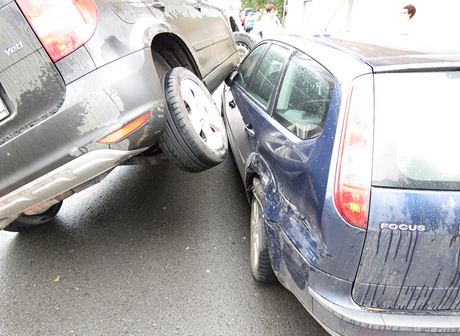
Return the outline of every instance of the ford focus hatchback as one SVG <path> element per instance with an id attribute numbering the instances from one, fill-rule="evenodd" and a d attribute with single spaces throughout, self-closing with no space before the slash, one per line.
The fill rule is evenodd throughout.
<path id="1" fill-rule="evenodd" d="M 327 331 L 334 335 L 407 335 L 460 334 L 460 160 L 458 155 L 460 114 L 457 95 L 460 90 L 460 56 L 409 52 L 335 39 L 305 39 L 284 36 L 281 40 L 269 40 L 259 43 L 227 80 L 223 95 L 223 108 L 230 144 L 251 204 L 251 269 L 256 280 L 267 282 L 276 278 L 291 291 Z"/>

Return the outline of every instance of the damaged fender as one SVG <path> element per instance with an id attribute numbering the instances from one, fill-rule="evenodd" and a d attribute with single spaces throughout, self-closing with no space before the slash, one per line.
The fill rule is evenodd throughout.
<path id="1" fill-rule="evenodd" d="M 269 239 L 269 247 L 272 266 L 276 275 L 282 267 L 280 263 L 285 263 L 286 268 L 299 287 L 303 288 L 308 277 L 300 264 L 291 258 L 291 252 L 283 251 L 280 234 L 287 236 L 287 237 L 310 265 L 316 266 L 325 254 L 326 250 L 321 238 L 321 233 L 314 229 L 316 227 L 309 224 L 308 220 L 300 214 L 298 210 L 282 193 L 282 191 L 277 182 L 276 178 L 267 161 L 257 153 L 251 153 L 247 160 L 246 169 L 246 189 L 247 197 L 250 198 L 252 190 L 252 181 L 255 176 L 259 177 L 264 187 L 265 207 L 264 212 L 264 216 L 266 223 L 266 232 Z"/>

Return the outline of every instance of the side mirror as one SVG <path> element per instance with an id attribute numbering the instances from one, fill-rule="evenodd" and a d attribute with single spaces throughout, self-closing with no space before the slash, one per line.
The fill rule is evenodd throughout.
<path id="1" fill-rule="evenodd" d="M 227 86 L 232 86 L 234 82 L 238 75 L 238 71 L 237 70 L 233 70 L 233 71 L 229 73 L 229 74 L 225 79 L 224 81 Z"/>

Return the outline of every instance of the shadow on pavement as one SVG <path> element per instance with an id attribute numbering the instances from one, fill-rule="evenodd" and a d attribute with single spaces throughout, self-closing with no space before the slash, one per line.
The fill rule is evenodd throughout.
<path id="1" fill-rule="evenodd" d="M 57 218 L 48 225 L 25 234 L 13 235 L 0 231 L 0 308 L 3 314 L 0 324 L 0 335 L 279 335 L 327 335 L 290 293 L 279 285 L 261 286 L 253 281 L 249 267 L 249 209 L 234 161 L 230 158 L 216 168 L 197 174 L 183 173 L 168 162 L 156 167 L 117 167 L 103 182 L 66 200 Z"/>

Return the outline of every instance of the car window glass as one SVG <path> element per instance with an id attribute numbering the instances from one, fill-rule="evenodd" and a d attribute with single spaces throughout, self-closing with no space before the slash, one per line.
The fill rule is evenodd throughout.
<path id="1" fill-rule="evenodd" d="M 261 56 L 264 52 L 268 44 L 264 44 L 255 48 L 246 58 L 241 65 L 238 71 L 238 75 L 235 82 L 244 87 L 249 83 L 250 77 L 252 73 L 254 68 Z"/>
<path id="2" fill-rule="evenodd" d="M 375 185 L 400 188 L 421 189 L 460 190 L 460 157 L 457 153 L 460 140 L 459 126 L 460 122 L 459 104 L 457 95 L 460 89 L 460 73 L 456 71 L 443 71 L 439 70 L 430 72 L 418 72 L 379 74 L 375 76 L 375 126 L 374 149 L 373 181 Z"/>
<path id="3" fill-rule="evenodd" d="M 295 55 L 289 64 L 280 89 L 275 111 L 272 116 L 285 127 L 300 138 L 307 139 L 314 137 L 320 134 L 323 129 L 334 85 L 334 80 L 331 74 L 314 60 L 302 55 Z"/>
<path id="4" fill-rule="evenodd" d="M 251 95 L 265 107 L 267 107 L 272 93 L 280 77 L 283 70 L 283 66 L 287 59 L 289 54 L 287 49 L 277 45 L 272 45 L 267 53 L 262 60 L 248 91 Z"/>

